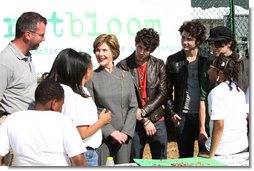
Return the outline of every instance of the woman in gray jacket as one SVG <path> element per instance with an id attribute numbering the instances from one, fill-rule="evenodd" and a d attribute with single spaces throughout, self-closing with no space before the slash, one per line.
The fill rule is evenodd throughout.
<path id="1" fill-rule="evenodd" d="M 118 41 L 115 35 L 111 34 L 102 34 L 95 39 L 93 46 L 95 55 L 98 62 L 100 66 L 95 70 L 92 80 L 88 83 L 87 87 L 97 106 L 99 111 L 105 108 L 111 111 L 111 122 L 103 127 L 102 126 L 103 142 L 99 149 L 99 165 L 106 165 L 106 159 L 108 156 L 112 156 L 116 164 L 128 163 L 130 159 L 131 144 L 131 140 L 134 135 L 135 128 L 136 124 L 136 116 L 137 104 L 134 86 L 130 73 L 122 70 L 114 66 L 113 61 L 119 56 L 120 52 L 119 48 L 120 48 Z"/>

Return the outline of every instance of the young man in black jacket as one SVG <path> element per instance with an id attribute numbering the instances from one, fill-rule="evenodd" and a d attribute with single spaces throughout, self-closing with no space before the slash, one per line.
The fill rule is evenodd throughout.
<path id="1" fill-rule="evenodd" d="M 209 54 L 205 54 L 201 52 L 200 45 L 205 41 L 206 37 L 206 27 L 196 20 L 191 20 L 193 21 L 184 22 L 179 29 L 181 37 L 182 50 L 168 57 L 166 62 L 167 82 L 167 101 L 165 106 L 176 129 L 176 136 L 179 152 L 179 158 L 193 157 L 194 153 L 194 148 L 195 140 L 197 140 L 199 131 L 199 116 L 200 90 L 200 83 L 203 67 L 208 64 L 208 60 Z M 203 146 L 199 145 L 199 151 L 202 151 Z"/>

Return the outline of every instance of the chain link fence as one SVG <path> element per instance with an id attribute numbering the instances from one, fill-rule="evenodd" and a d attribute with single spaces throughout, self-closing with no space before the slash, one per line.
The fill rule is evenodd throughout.
<path id="1" fill-rule="evenodd" d="M 235 34 L 235 38 L 237 42 L 237 46 L 236 51 L 240 54 L 245 56 L 249 59 L 249 44 L 250 40 L 249 27 L 249 0 L 191 0 L 191 4 L 193 9 L 192 14 L 194 19 L 198 19 L 205 25 L 209 32 L 210 29 L 220 25 L 226 26 L 230 28 Z M 211 51 L 208 45 L 206 44 L 202 46 L 205 51 Z"/>

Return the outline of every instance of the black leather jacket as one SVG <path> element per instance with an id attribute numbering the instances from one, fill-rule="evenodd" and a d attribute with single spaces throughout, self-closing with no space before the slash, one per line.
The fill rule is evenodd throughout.
<path id="1" fill-rule="evenodd" d="M 169 114 L 170 118 L 175 114 L 177 114 L 181 117 L 186 98 L 187 85 L 188 69 L 188 63 L 189 63 L 186 58 L 186 56 L 183 50 L 180 51 L 170 56 L 169 55 L 166 62 L 167 84 L 167 98 L 165 106 L 166 109 Z M 210 54 L 199 53 L 198 56 L 198 74 L 199 84 L 202 71 L 202 67 L 208 63 L 207 59 L 210 58 Z"/>
<path id="2" fill-rule="evenodd" d="M 146 89 L 148 100 L 145 106 L 142 108 L 141 101 L 141 92 L 139 87 L 138 70 L 138 66 L 136 62 L 135 61 L 135 52 L 133 52 L 130 56 L 123 60 L 119 62 L 116 66 L 130 72 L 132 76 L 134 83 L 137 96 L 137 100 L 140 108 L 145 110 L 146 114 L 145 118 L 143 119 L 147 120 L 148 119 L 152 121 L 153 123 L 159 120 L 165 113 L 163 106 L 165 104 L 166 96 L 166 73 L 164 61 L 155 57 L 151 56 L 150 57 L 147 63 L 147 91 Z"/>

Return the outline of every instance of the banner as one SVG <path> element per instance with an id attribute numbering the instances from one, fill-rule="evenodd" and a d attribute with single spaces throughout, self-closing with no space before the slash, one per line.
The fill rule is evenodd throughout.
<path id="1" fill-rule="evenodd" d="M 181 38 L 178 30 L 182 23 L 187 20 L 191 20 L 191 5 L 190 0 L 130 0 L 126 1 L 118 0 L 109 0 L 105 1 L 101 0 L 45 0 L 41 1 L 27 0 L 9 0 L 0 6 L 0 50 L 2 50 L 10 41 L 14 39 L 15 33 L 15 24 L 17 19 L 23 12 L 34 11 L 39 13 L 47 18 L 48 23 L 46 28 L 45 41 L 41 43 L 37 50 L 32 51 L 34 61 L 37 73 L 48 72 L 56 56 L 63 48 L 73 48 L 78 51 L 84 51 L 89 53 L 93 58 L 94 69 L 98 66 L 97 62 L 93 53 L 92 43 L 98 35 L 102 33 L 112 33 L 116 35 L 119 41 L 121 53 L 115 63 L 131 54 L 135 49 L 135 38 L 136 32 L 145 27 L 153 27 L 160 35 L 160 46 L 154 51 L 153 55 L 164 60 L 170 55 L 181 49 Z"/>

